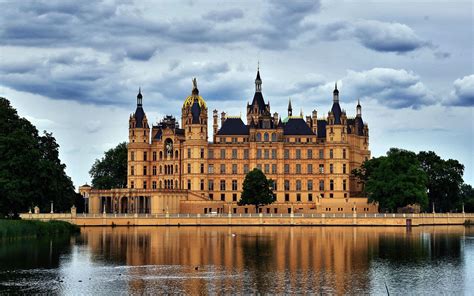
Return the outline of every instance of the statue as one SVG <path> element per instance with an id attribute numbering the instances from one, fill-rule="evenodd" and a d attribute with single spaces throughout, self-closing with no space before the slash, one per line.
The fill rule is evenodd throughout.
<path id="1" fill-rule="evenodd" d="M 193 86 L 193 90 L 196 89 L 197 89 L 197 83 L 196 78 L 193 78 L 192 80 Z"/>

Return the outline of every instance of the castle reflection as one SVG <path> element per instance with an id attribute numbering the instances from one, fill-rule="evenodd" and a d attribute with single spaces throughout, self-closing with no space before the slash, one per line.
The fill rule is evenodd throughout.
<path id="1" fill-rule="evenodd" d="M 214 292 L 233 293 L 240 291 L 251 293 L 282 293 L 289 292 L 304 293 L 309 291 L 323 293 L 365 293 L 378 290 L 385 280 L 396 286 L 397 277 L 389 272 L 382 272 L 384 279 L 375 277 L 374 266 L 386 261 L 392 264 L 411 264 L 415 266 L 426 260 L 449 260 L 450 264 L 456 266 L 461 264 L 461 244 L 459 238 L 469 232 L 471 236 L 473 231 L 462 226 L 419 227 L 408 230 L 402 227 L 209 227 L 147 227 L 83 228 L 81 238 L 91 252 L 113 265 L 142 266 L 180 266 L 179 279 L 164 276 L 161 268 L 159 278 L 153 285 L 166 286 L 169 292 L 179 291 L 194 294 Z M 128 292 L 140 294 L 150 292 L 150 279 L 158 272 L 152 268 L 131 268 L 128 272 Z"/>

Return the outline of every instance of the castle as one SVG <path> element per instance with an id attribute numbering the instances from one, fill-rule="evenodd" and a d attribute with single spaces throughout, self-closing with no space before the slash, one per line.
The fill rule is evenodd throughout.
<path id="1" fill-rule="evenodd" d="M 363 121 L 361 104 L 357 104 L 355 117 L 349 119 L 339 103 L 339 92 L 336 84 L 333 93 L 333 105 L 326 118 L 318 118 L 317 110 L 313 110 L 310 116 L 294 115 L 290 100 L 287 115 L 283 120 L 277 113 L 271 113 L 270 104 L 265 102 L 262 91 L 262 80 L 258 69 L 255 81 L 255 92 L 251 104 L 247 104 L 247 116 L 245 124 L 239 116 L 228 116 L 224 111 L 219 115 L 217 109 L 212 112 L 212 143 L 208 138 L 208 105 L 199 92 L 195 78 L 191 93 L 184 101 L 181 112 L 181 125 L 174 116 L 166 116 L 156 125 L 150 126 L 143 107 L 143 94 L 138 92 L 136 109 L 129 119 L 128 168 L 127 188 L 100 190 L 85 186 L 80 186 L 80 193 L 88 199 L 89 213 L 149 213 L 153 214 L 176 213 L 208 214 L 213 213 L 252 213 L 254 206 L 237 206 L 245 175 L 256 167 L 274 182 L 275 203 L 258 209 L 263 213 L 349 213 L 355 211 L 369 213 L 377 212 L 377 205 L 367 203 L 367 198 L 361 197 L 362 187 L 350 173 L 370 157 L 368 125 Z"/>

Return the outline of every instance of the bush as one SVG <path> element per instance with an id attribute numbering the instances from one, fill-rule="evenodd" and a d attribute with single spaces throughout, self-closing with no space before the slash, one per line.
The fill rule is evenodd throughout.
<path id="1" fill-rule="evenodd" d="M 62 221 L 51 221 L 45 222 L 29 220 L 20 220 L 0 219 L 0 239 L 8 238 L 27 237 L 34 237 L 39 238 L 48 236 L 67 235 L 73 234 L 79 232 L 79 227 L 70 223 Z"/>

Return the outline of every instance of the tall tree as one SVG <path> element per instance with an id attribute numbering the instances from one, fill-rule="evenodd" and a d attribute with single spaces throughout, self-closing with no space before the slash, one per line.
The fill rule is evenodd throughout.
<path id="1" fill-rule="evenodd" d="M 465 212 L 474 213 L 474 189 L 471 185 L 467 184 L 463 184 L 462 186 L 461 184 L 460 195 L 460 200 L 461 206 L 464 205 L 464 208 Z"/>
<path id="2" fill-rule="evenodd" d="M 369 202 L 379 202 L 379 208 L 383 211 L 395 211 L 398 207 L 402 207 L 411 204 L 418 204 L 425 208 L 428 200 L 426 190 L 427 177 L 425 173 L 422 169 L 415 153 L 400 149 L 392 148 L 387 152 L 387 156 L 380 157 L 371 159 L 363 163 L 362 167 L 353 171 L 353 174 L 361 180 L 364 184 L 364 192 L 367 194 Z"/>
<path id="3" fill-rule="evenodd" d="M 96 160 L 89 172 L 92 179 L 92 187 L 99 189 L 124 188 L 127 186 L 127 143 L 125 142 L 119 144 L 115 147 L 106 151 L 104 157 Z"/>
<path id="4" fill-rule="evenodd" d="M 266 178 L 265 174 L 260 170 L 255 168 L 247 174 L 244 180 L 243 185 L 243 189 L 240 200 L 238 201 L 238 205 L 254 205 L 257 213 L 258 213 L 258 208 L 265 205 L 273 203 L 275 201 L 272 188 L 273 186 L 272 181 Z"/>
<path id="5" fill-rule="evenodd" d="M 5 98 L 0 98 L 0 216 L 15 215 L 34 206 L 39 206 L 42 212 L 50 209 L 50 202 L 54 202 L 56 211 L 67 211 L 72 204 L 75 193 L 71 179 L 65 174 L 65 165 L 59 160 L 59 146 L 52 134 L 45 132 L 41 137 L 37 130 L 28 120 L 19 117 L 16 111 Z"/>
<path id="6" fill-rule="evenodd" d="M 426 152 L 422 151 L 417 156 L 420 162 L 422 168 L 428 176 L 427 188 L 430 207 L 434 204 L 436 211 L 441 212 L 446 212 L 456 210 L 460 210 L 460 202 L 461 198 L 460 193 L 461 186 L 463 183 L 463 178 L 464 166 L 456 160 L 451 159 L 445 160 L 441 159 L 435 152 L 431 151 Z"/>

